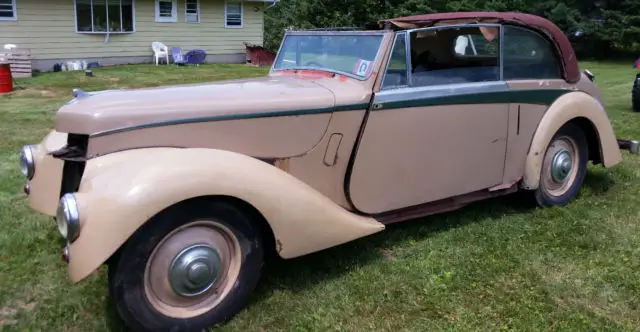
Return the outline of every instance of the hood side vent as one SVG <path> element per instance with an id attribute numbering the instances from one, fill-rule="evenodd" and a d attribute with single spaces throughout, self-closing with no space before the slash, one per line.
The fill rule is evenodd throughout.
<path id="1" fill-rule="evenodd" d="M 89 136 L 82 134 L 68 134 L 67 144 L 59 150 L 54 151 L 50 153 L 54 158 L 73 161 L 86 161 L 86 157 L 88 145 Z"/>

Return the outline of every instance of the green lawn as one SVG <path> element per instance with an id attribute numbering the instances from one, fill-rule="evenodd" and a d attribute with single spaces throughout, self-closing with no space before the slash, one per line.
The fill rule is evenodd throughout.
<path id="1" fill-rule="evenodd" d="M 608 170 L 591 166 L 581 196 L 567 208 L 538 209 L 520 195 L 480 202 L 458 211 L 392 226 L 385 232 L 329 250 L 289 261 L 276 260 L 270 263 L 247 309 L 220 330 L 227 331 L 318 331 L 500 330 L 640 330 L 640 159 L 625 152 L 623 164 Z M 76 285 L 71 285 L 60 257 L 62 242 L 51 219 L 30 211 L 22 191 L 24 180 L 18 168 L 18 150 L 24 144 L 38 142 L 51 127 L 55 110 L 70 97 L 72 88 L 81 87 L 87 90 L 158 85 L 264 75 L 267 70 L 240 65 L 207 65 L 196 68 L 159 67 L 140 65 L 95 70 L 95 78 L 85 78 L 83 73 L 52 73 L 17 81 L 24 89 L 0 98 L 0 329 L 8 331 L 120 331 L 122 327 L 108 304 L 105 271 Z M 640 138 L 640 113 L 631 113 L 629 93 L 635 72 L 628 63 L 583 63 L 581 67 L 591 69 L 604 92 L 606 105 L 618 136 Z"/>

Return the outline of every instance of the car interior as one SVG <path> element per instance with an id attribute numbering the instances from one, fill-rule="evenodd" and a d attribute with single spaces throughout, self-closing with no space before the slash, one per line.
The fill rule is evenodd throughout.
<path id="1" fill-rule="evenodd" d="M 412 79 L 412 87 L 496 81 L 500 80 L 500 35 L 498 27 L 459 27 L 430 30 L 415 31 L 410 34 L 410 68 Z M 509 39 L 505 40 L 504 78 L 508 79 L 529 78 L 527 79 L 561 78 L 560 69 L 558 62 L 546 40 L 535 33 L 517 28 L 509 28 Z M 407 86 L 406 67 L 397 66 L 399 62 L 406 63 L 403 43 L 399 39 L 393 49 L 392 61 L 395 65 L 390 67 L 386 74 L 383 87 Z"/>
<path id="2" fill-rule="evenodd" d="M 487 41 L 478 27 L 471 28 L 452 28 L 435 30 L 419 31 L 410 34 L 411 42 L 411 66 L 413 86 L 423 86 L 478 82 L 499 80 L 500 75 L 499 66 L 499 44 L 498 37 L 492 35 L 492 39 Z M 466 39 L 467 43 L 466 47 L 456 50 L 456 44 Z M 473 48 L 473 41 L 485 40 L 484 45 Z"/>

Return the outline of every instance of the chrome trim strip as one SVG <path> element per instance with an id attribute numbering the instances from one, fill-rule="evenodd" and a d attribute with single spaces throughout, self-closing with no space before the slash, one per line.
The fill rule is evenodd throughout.
<path id="1" fill-rule="evenodd" d="M 380 104 L 380 109 L 384 109 L 385 103 L 392 103 L 443 97 L 448 97 L 493 92 L 505 92 L 509 91 L 507 83 L 503 81 L 496 81 L 492 82 L 467 83 L 461 84 L 438 85 L 423 87 L 408 87 L 382 91 L 376 94 L 374 98 L 374 104 Z"/>
<path id="2" fill-rule="evenodd" d="M 413 65 L 411 55 L 411 42 L 410 33 L 405 33 L 405 49 L 406 55 L 407 77 L 407 83 L 408 87 L 413 85 L 412 76 L 412 69 Z"/>
<path id="3" fill-rule="evenodd" d="M 501 81 L 504 81 L 504 36 L 505 30 L 503 25 L 500 25 L 500 34 L 499 39 L 500 37 L 499 52 L 499 66 L 500 76 L 499 76 Z"/>

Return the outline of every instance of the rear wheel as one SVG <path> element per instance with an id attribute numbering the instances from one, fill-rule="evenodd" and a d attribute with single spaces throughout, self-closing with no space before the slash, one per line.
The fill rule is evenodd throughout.
<path id="1" fill-rule="evenodd" d="M 133 329 L 146 331 L 188 331 L 201 330 L 227 321 L 243 309 L 250 294 L 257 284 L 263 260 L 263 249 L 258 230 L 247 216 L 232 204 L 220 201 L 192 200 L 170 208 L 152 219 L 135 233 L 123 248 L 118 258 L 109 264 L 109 283 L 111 296 L 121 317 Z"/>
<path id="2" fill-rule="evenodd" d="M 569 123 L 562 126 L 552 139 L 547 149 L 542 163 L 540 181 L 538 188 L 535 192 L 535 197 L 538 205 L 546 207 L 567 205 L 579 192 L 585 177 L 588 159 L 588 152 L 587 141 L 584 133 L 579 126 Z"/>
<path id="3" fill-rule="evenodd" d="M 640 112 L 640 74 L 637 74 L 636 78 L 635 78 L 633 87 L 632 92 L 632 108 L 634 112 Z"/>

